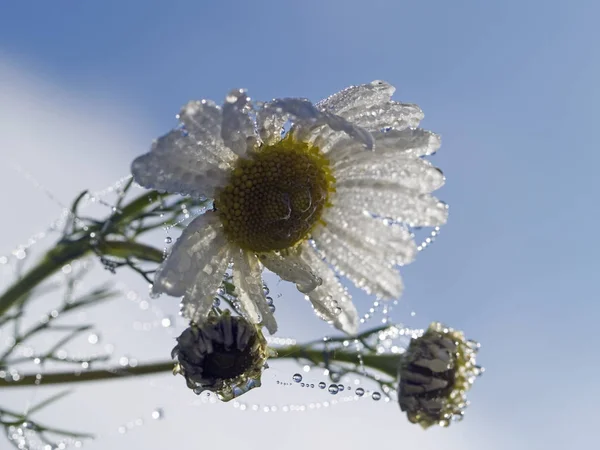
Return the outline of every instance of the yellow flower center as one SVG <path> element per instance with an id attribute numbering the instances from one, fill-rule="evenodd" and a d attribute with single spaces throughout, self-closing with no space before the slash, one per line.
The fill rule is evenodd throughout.
<path id="1" fill-rule="evenodd" d="M 223 224 L 228 239 L 244 249 L 256 252 L 266 252 L 288 249 L 305 240 L 319 221 L 324 207 L 329 206 L 329 194 L 335 190 L 335 179 L 332 175 L 328 159 L 315 147 L 303 142 L 297 142 L 290 135 L 275 144 L 259 147 L 245 159 L 241 157 L 230 177 L 229 182 L 215 197 L 215 206 Z"/>

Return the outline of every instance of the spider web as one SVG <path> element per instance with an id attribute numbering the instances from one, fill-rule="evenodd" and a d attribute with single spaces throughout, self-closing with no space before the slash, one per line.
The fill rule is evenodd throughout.
<path id="1" fill-rule="evenodd" d="M 37 403 L 63 391 L 42 386 L 44 373 L 66 369 L 80 374 L 87 370 L 114 367 L 134 367 L 146 360 L 166 359 L 175 338 L 188 324 L 178 316 L 177 300 L 165 297 L 154 299 L 149 297 L 147 284 L 134 274 L 120 271 L 114 276 L 94 255 L 67 265 L 43 287 L 46 292 L 29 305 L 23 325 L 36 326 L 50 320 L 63 326 L 86 327 L 77 337 L 55 348 L 52 358 L 39 362 L 47 337 L 16 346 L 12 355 L 20 361 L 18 370 L 9 369 L 0 374 L 18 381 L 22 373 L 38 372 L 41 385 L 28 388 L 25 395 L 16 396 L 19 412 L 26 416 Z M 270 413 L 279 412 L 288 413 L 325 410 L 350 402 L 363 402 L 368 399 L 387 404 L 393 397 L 393 391 L 382 392 L 380 386 L 355 374 L 345 375 L 336 379 L 328 369 L 312 367 L 300 361 L 275 361 L 263 376 L 262 395 L 252 392 L 228 404 L 221 404 L 212 393 L 198 397 L 187 391 L 186 405 L 193 408 L 217 405 L 221 408 L 233 408 L 240 411 Z M 134 380 L 150 388 L 156 406 L 143 408 L 129 417 L 103 421 L 105 431 L 96 430 L 96 440 L 92 445 L 80 438 L 62 438 L 52 444 L 43 441 L 28 422 L 11 428 L 9 435 L 24 448 L 49 450 L 55 443 L 57 448 L 75 448 L 91 446 L 133 433 L 148 422 L 169 420 L 170 410 L 160 399 L 182 394 L 184 382 L 178 379 L 155 376 Z M 8 255 L 0 256 L 0 272 L 4 284 L 28 266 L 38 253 L 53 243 L 69 220 L 80 221 L 44 187 L 27 174 L 22 175 L 61 207 L 61 215 L 47 226 L 13 248 Z M 62 318 L 60 292 L 74 279 L 80 279 L 72 290 L 72 296 L 83 295 L 95 286 L 109 283 L 118 298 L 102 304 L 82 307 L 76 315 Z M 78 209 L 88 214 L 104 215 L 115 209 L 117 198 L 130 177 L 122 177 L 112 185 L 84 196 Z M 362 307 L 361 324 L 390 324 L 392 311 L 398 302 L 372 300 L 369 305 L 364 299 L 357 304 Z M 382 352 L 402 352 L 410 336 L 421 331 L 398 327 L 392 333 L 381 337 L 377 344 Z M 293 291 L 271 275 L 266 278 L 277 308 L 285 306 L 282 297 L 294 297 Z M 167 224 L 148 238 L 152 243 L 163 242 L 165 253 L 179 231 Z M 14 331 L 2 326 L 0 330 L 0 348 L 4 351 L 15 344 Z M 296 338 L 275 336 L 268 340 L 273 347 L 296 344 Z M 439 232 L 437 228 L 418 245 L 422 251 L 431 244 Z M 360 350 L 362 343 L 349 338 L 342 346 Z M 71 406 L 81 401 L 68 399 Z M 326 334 L 323 338 L 326 345 L 330 337 Z M 359 358 L 356 362 L 360 367 L 363 363 Z M 314 338 L 314 332 L 305 336 Z M 87 387 L 76 389 L 89 391 Z M 47 407 L 51 411 L 57 405 Z"/>

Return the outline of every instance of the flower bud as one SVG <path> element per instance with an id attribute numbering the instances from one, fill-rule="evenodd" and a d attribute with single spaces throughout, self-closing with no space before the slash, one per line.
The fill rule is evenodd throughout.
<path id="1" fill-rule="evenodd" d="M 261 385 L 261 376 L 268 356 L 272 354 L 260 329 L 242 317 L 233 317 L 227 311 L 218 317 L 211 317 L 200 325 L 191 325 L 177 339 L 177 344 L 172 352 L 172 357 L 178 360 L 173 373 L 183 375 L 189 388 L 197 394 L 209 390 L 216 393 L 221 400 L 228 401 L 243 394 L 251 389 Z"/>
<path id="2" fill-rule="evenodd" d="M 448 427 L 451 420 L 461 420 L 467 405 L 466 393 L 470 388 L 474 381 L 484 370 L 476 364 L 475 358 L 480 344 L 465 340 L 463 333 L 447 327 L 440 323 L 434 322 L 421 337 L 414 338 L 402 358 L 399 373 L 398 399 L 401 410 L 407 413 L 409 421 L 420 424 L 424 429 L 435 424 Z"/>

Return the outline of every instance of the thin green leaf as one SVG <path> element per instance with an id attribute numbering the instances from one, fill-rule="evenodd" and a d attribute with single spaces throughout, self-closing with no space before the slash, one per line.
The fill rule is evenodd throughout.
<path id="1" fill-rule="evenodd" d="M 33 414 L 38 411 L 51 404 L 63 398 L 72 393 L 72 390 L 66 390 L 58 393 L 42 401 L 29 409 L 28 414 Z"/>

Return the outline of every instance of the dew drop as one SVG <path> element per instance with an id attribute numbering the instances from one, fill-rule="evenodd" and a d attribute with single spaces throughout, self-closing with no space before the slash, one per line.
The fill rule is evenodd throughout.
<path id="1" fill-rule="evenodd" d="M 172 243 L 172 238 L 169 236 L 168 235 L 165 239 L 165 243 L 168 244 Z"/>
<path id="2" fill-rule="evenodd" d="M 363 396 L 365 392 L 363 388 L 360 387 L 356 389 L 355 392 L 357 396 L 361 397 Z"/>
<path id="3" fill-rule="evenodd" d="M 467 344 L 470 348 L 476 352 L 480 349 L 481 345 L 478 341 L 473 340 L 469 340 L 468 339 Z"/>
<path id="4" fill-rule="evenodd" d="M 337 385 L 335 384 L 330 384 L 328 390 L 330 394 L 334 395 L 338 393 L 339 391 L 339 389 Z"/>
<path id="5" fill-rule="evenodd" d="M 292 379 L 297 383 L 301 382 L 302 380 L 302 375 L 298 373 L 297 373 L 293 375 Z"/>
<path id="6" fill-rule="evenodd" d="M 325 389 L 326 387 L 326 383 L 324 382 L 319 382 L 318 385 L 320 389 Z"/>
<path id="7" fill-rule="evenodd" d="M 345 388 L 343 384 L 338 384 L 337 386 L 339 391 L 341 392 L 345 390 Z"/>
<path id="8" fill-rule="evenodd" d="M 381 398 L 381 393 L 380 393 L 376 391 L 372 393 L 372 399 L 376 401 L 380 400 Z"/>

